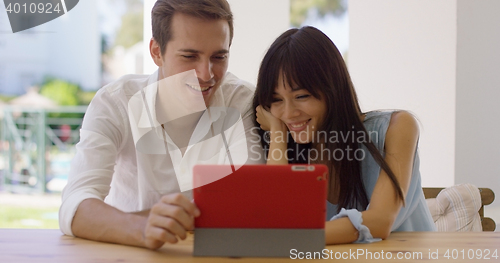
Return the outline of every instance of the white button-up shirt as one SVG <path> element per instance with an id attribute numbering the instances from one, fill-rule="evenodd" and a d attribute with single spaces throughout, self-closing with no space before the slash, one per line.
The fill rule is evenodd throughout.
<path id="1" fill-rule="evenodd" d="M 97 198 L 125 212 L 143 211 L 150 208 L 165 194 L 181 192 L 191 199 L 191 189 L 198 187 L 192 183 L 192 167 L 196 164 L 233 164 L 237 167 L 245 163 L 265 163 L 264 156 L 256 129 L 253 124 L 253 111 L 252 106 L 253 86 L 228 72 L 213 96 L 209 108 L 199 112 L 200 116 L 187 145 L 177 146 L 163 127 L 157 117 L 158 72 L 149 76 L 141 75 L 128 75 L 100 89 L 88 107 L 80 133 L 80 141 L 76 146 L 77 151 L 72 163 L 67 185 L 63 191 L 61 207 L 59 213 L 59 224 L 63 233 L 72 235 L 71 224 L 77 208 L 82 201 L 89 198 Z M 181 118 L 189 113 L 182 114 L 183 109 L 176 107 L 176 117 Z M 178 103 L 179 97 L 170 103 Z M 184 155 L 180 148 L 185 148 Z M 204 104 L 198 107 L 204 108 Z"/>

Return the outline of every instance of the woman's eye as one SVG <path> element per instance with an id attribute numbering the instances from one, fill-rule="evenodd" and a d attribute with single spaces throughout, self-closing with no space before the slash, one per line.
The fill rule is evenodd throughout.
<path id="1" fill-rule="evenodd" d="M 273 98 L 272 101 L 272 103 L 281 101 L 281 99 L 277 98 Z"/>
<path id="2" fill-rule="evenodd" d="M 311 95 L 307 94 L 303 94 L 305 95 L 301 95 L 297 96 L 297 99 L 302 99 L 307 98 Z"/>

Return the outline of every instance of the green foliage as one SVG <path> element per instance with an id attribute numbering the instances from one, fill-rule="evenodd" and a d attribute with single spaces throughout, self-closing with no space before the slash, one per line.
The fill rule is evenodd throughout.
<path id="1" fill-rule="evenodd" d="M 91 101 L 95 95 L 97 91 L 81 91 L 78 96 L 79 98 L 80 105 L 88 105 Z"/>
<path id="2" fill-rule="evenodd" d="M 347 10 L 347 1 L 343 0 L 290 0 L 291 7 L 290 20 L 291 25 L 295 27 L 300 27 L 304 22 L 307 18 L 310 9 L 314 7 L 317 11 L 319 17 L 322 18 L 328 15 L 340 16 L 344 14 Z"/>
<path id="3" fill-rule="evenodd" d="M 16 98 L 16 96 L 8 95 L 0 94 L 0 100 L 3 102 L 7 102 L 15 98 Z"/>
<path id="4" fill-rule="evenodd" d="M 40 90 L 40 94 L 55 101 L 59 106 L 74 106 L 81 105 L 84 103 L 89 103 L 88 96 L 84 97 L 85 101 L 81 100 L 83 92 L 78 85 L 63 80 L 51 78 L 47 78 L 45 82 L 42 86 Z M 84 115 L 80 113 L 62 113 L 54 112 L 49 114 L 49 117 L 56 118 L 80 118 Z"/>
<path id="5" fill-rule="evenodd" d="M 74 106 L 79 105 L 79 101 L 78 97 L 80 90 L 79 86 L 59 79 L 50 79 L 41 87 L 40 94 L 55 101 L 58 105 L 63 106 Z"/>

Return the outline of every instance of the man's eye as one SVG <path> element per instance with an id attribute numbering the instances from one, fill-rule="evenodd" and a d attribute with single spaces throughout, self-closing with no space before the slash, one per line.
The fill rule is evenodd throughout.
<path id="1" fill-rule="evenodd" d="M 215 56 L 214 59 L 218 60 L 222 60 L 226 59 L 226 56 Z"/>
<path id="2" fill-rule="evenodd" d="M 195 56 L 189 55 L 182 55 L 182 57 L 189 59 L 195 58 Z"/>

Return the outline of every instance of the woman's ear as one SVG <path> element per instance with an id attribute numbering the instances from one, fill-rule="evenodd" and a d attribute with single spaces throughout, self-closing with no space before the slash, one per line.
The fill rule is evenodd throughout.
<path id="1" fill-rule="evenodd" d="M 153 60 L 158 67 L 161 67 L 163 64 L 163 59 L 160 45 L 159 44 L 154 38 L 151 38 L 149 47 L 150 51 L 150 54 Z"/>

